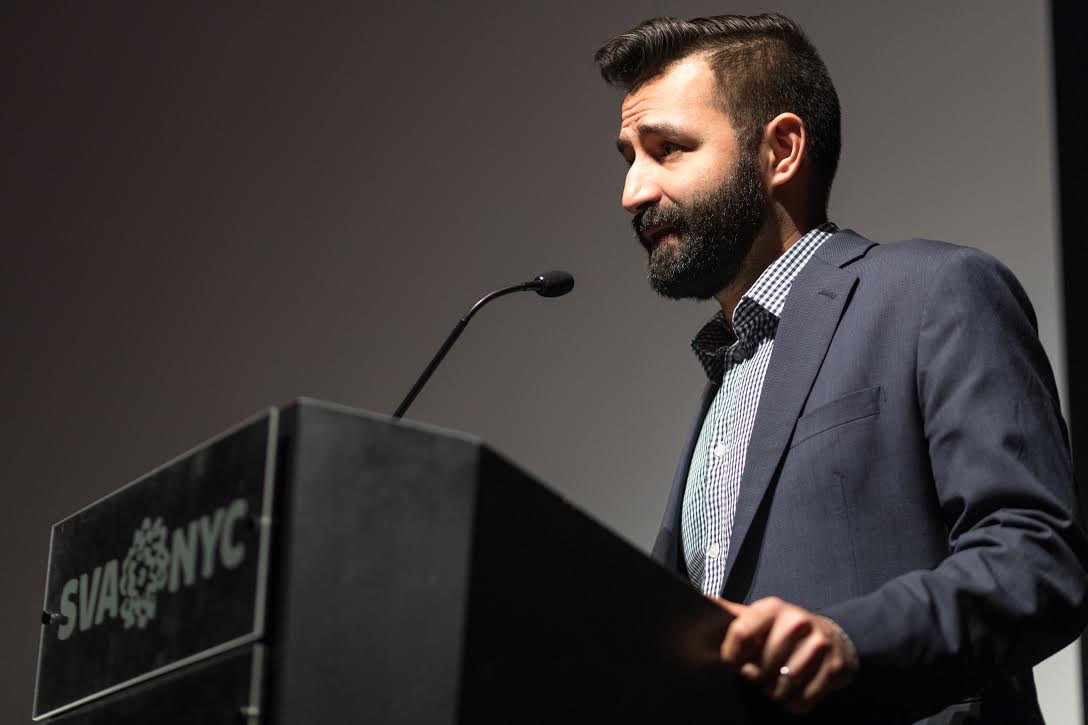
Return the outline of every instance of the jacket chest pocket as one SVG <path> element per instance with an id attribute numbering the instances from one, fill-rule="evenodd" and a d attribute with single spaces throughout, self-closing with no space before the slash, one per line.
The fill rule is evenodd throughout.
<path id="1" fill-rule="evenodd" d="M 803 415 L 797 422 L 790 448 L 794 447 L 814 436 L 841 425 L 878 414 L 883 397 L 883 386 L 874 386 L 852 392 L 821 405 Z"/>

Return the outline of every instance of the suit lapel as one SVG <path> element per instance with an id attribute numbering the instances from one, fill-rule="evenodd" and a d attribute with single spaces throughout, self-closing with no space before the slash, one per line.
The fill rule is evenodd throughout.
<path id="1" fill-rule="evenodd" d="M 724 581 L 728 581 L 753 520 L 768 490 L 791 437 L 794 427 L 827 351 L 858 276 L 839 267 L 864 254 L 873 243 L 847 231 L 838 233 L 824 243 L 794 281 L 780 319 L 749 445 L 733 525 Z"/>

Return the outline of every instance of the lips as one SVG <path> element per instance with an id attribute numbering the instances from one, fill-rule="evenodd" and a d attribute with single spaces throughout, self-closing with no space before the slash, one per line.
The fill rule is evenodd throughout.
<path id="1" fill-rule="evenodd" d="M 654 249 L 663 237 L 677 232 L 676 226 L 669 224 L 658 225 L 645 227 L 640 230 L 639 236 L 644 246 L 649 250 Z"/>

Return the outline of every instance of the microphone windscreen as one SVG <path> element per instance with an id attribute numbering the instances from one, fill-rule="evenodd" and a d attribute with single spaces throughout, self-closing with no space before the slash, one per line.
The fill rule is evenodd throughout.
<path id="1" fill-rule="evenodd" d="M 554 270 L 545 273 L 537 277 L 534 281 L 537 293 L 545 297 L 556 297 L 564 295 L 571 291 L 574 285 L 574 277 L 568 272 L 560 270 Z"/>

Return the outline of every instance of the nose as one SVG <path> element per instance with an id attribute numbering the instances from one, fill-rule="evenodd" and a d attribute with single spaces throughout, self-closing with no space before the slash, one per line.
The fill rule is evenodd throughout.
<path id="1" fill-rule="evenodd" d="M 637 213 L 642 206 L 660 201 L 662 193 L 649 170 L 637 161 L 629 168 L 625 181 L 621 203 L 624 208 L 631 214 Z"/>

